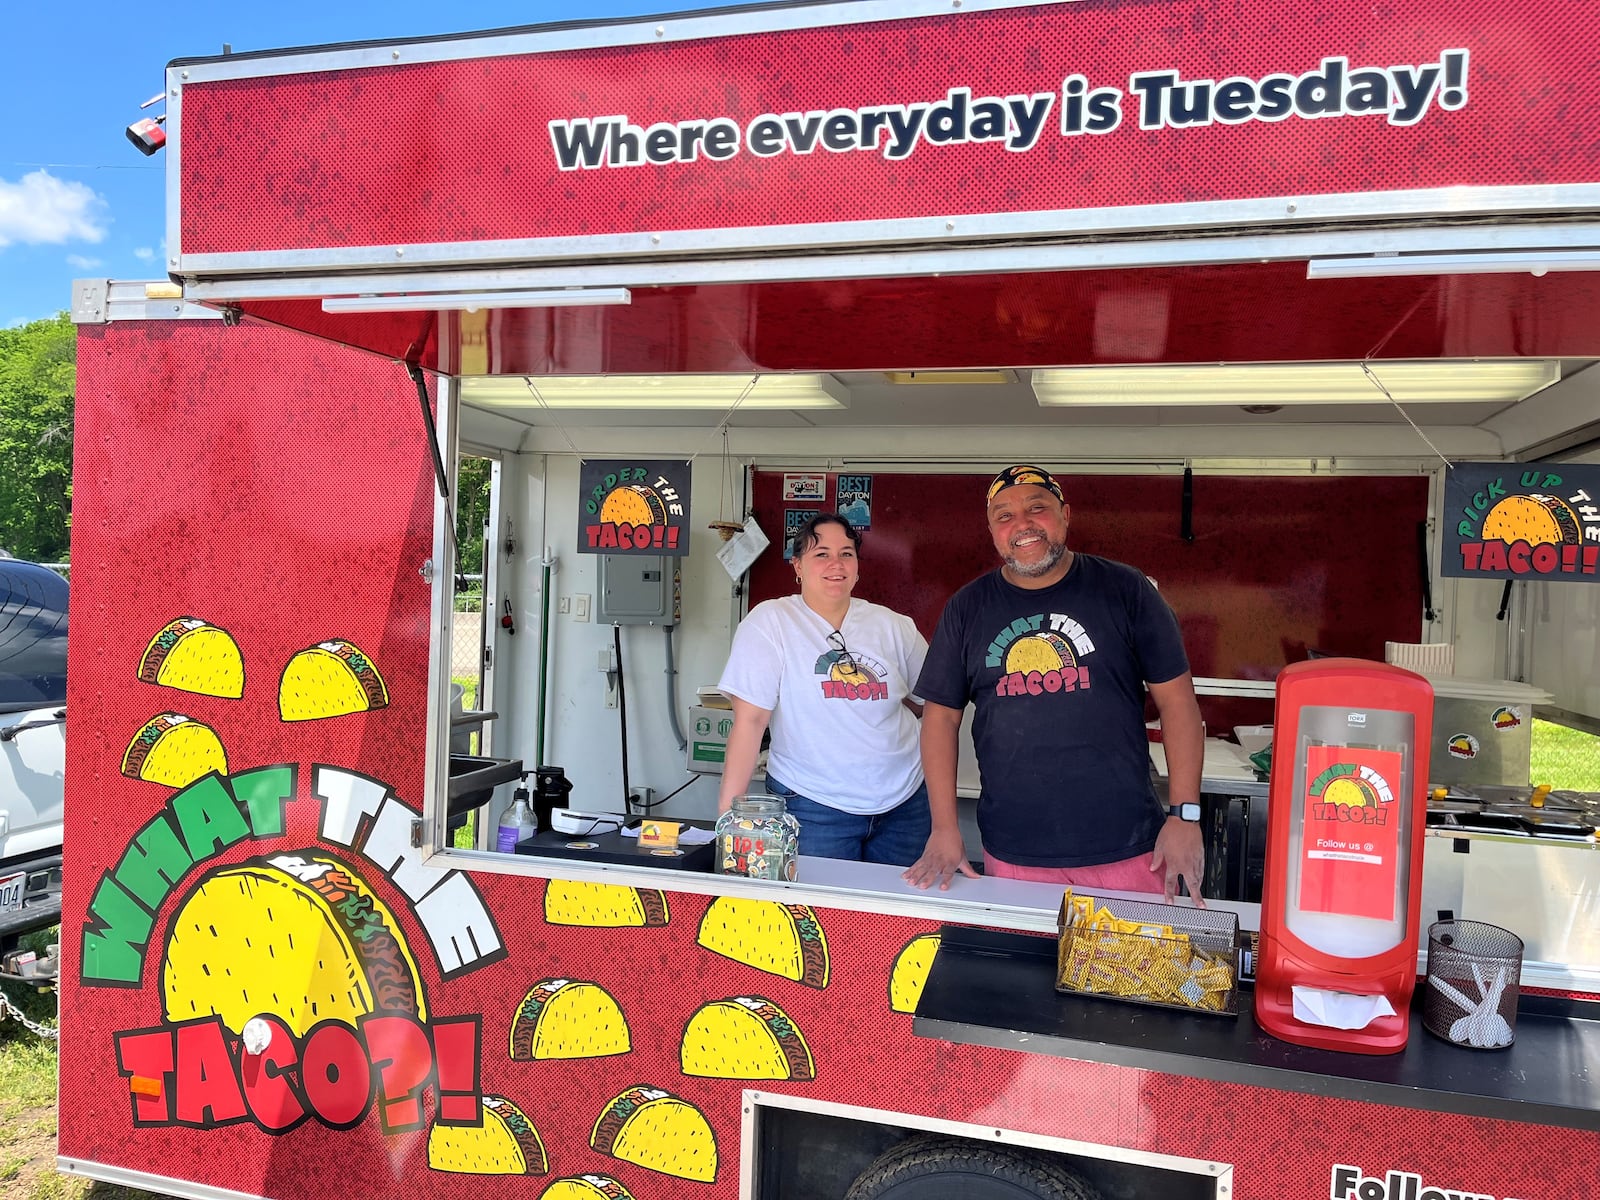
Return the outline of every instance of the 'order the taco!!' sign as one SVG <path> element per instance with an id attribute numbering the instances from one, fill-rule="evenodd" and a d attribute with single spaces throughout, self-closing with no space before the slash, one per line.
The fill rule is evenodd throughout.
<path id="1" fill-rule="evenodd" d="M 1442 573 L 1448 577 L 1600 582 L 1600 466 L 1544 463 L 1460 463 L 1448 472 L 1445 488 L 1445 522 Z"/>
<path id="2" fill-rule="evenodd" d="M 661 460 L 589 460 L 580 465 L 578 550 L 583 553 L 638 554 L 681 556 L 688 554 L 690 506 L 689 501 L 690 461 Z"/>

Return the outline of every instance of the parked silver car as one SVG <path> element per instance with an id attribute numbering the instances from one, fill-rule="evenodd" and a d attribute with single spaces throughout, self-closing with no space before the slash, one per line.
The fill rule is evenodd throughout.
<path id="1" fill-rule="evenodd" d="M 59 923 L 63 835 L 64 737 L 68 582 L 60 574 L 40 565 L 0 556 L 0 954 L 10 949 L 24 932 Z"/>

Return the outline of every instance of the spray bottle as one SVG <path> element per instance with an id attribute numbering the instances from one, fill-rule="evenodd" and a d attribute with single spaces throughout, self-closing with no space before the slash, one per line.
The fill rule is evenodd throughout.
<path id="1" fill-rule="evenodd" d="M 534 835 L 537 830 L 536 819 L 530 803 L 530 795 L 524 775 L 513 793 L 512 801 L 503 811 L 498 821 L 496 848 L 499 852 L 514 853 L 518 842 Z"/>

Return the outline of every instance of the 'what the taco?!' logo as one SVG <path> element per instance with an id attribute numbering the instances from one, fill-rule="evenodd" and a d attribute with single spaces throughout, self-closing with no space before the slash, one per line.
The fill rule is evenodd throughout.
<path id="1" fill-rule="evenodd" d="M 828 699 L 857 700 L 884 700 L 888 699 L 887 668 L 873 659 L 854 651 L 830 650 L 818 658 L 814 668 L 815 674 L 821 676 L 820 685 L 824 697 Z"/>
<path id="2" fill-rule="evenodd" d="M 1095 649 L 1092 639 L 1082 625 L 1067 615 L 1051 613 L 1017 618 L 992 641 L 986 651 L 985 666 L 1001 668 L 1003 672 L 996 682 L 995 693 L 999 696 L 1033 696 L 1072 692 L 1090 687 L 1089 671 L 1081 659 Z"/>
<path id="3" fill-rule="evenodd" d="M 1382 774 L 1370 767 L 1337 762 L 1320 773 L 1308 789 L 1311 800 L 1310 813 L 1312 819 L 1320 821 L 1376 825 L 1387 825 L 1388 807 L 1394 800 L 1392 789 Z"/>
<path id="4" fill-rule="evenodd" d="M 1460 571 L 1466 575 L 1530 576 L 1534 577 L 1595 576 L 1600 566 L 1600 508 L 1589 491 L 1567 476 L 1542 467 L 1523 471 L 1514 484 L 1505 476 L 1494 477 L 1461 501 L 1461 517 L 1455 526 Z"/>

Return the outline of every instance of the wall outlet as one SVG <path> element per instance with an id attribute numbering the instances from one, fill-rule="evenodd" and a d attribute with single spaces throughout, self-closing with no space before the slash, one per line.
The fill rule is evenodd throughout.
<path id="1" fill-rule="evenodd" d="M 573 619 L 577 622 L 589 622 L 590 616 L 591 595 L 587 594 L 577 594 L 572 597 L 573 601 Z"/>

